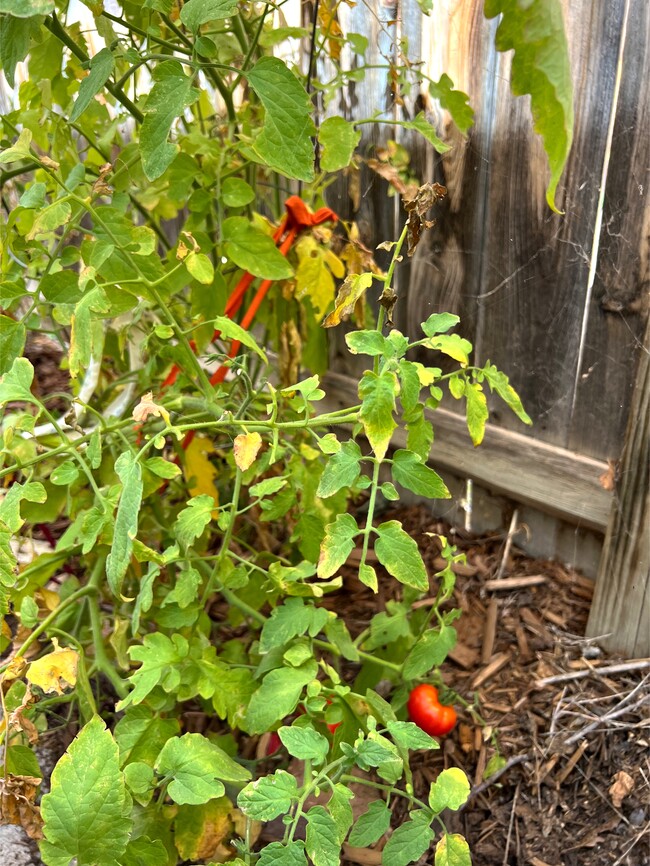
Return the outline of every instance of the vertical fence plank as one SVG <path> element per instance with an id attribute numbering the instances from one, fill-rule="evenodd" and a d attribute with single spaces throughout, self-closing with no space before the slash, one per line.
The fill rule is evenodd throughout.
<path id="1" fill-rule="evenodd" d="M 635 349 L 642 337 L 650 299 L 650 91 L 650 4 L 641 0 L 630 0 L 626 39 L 622 59 L 622 75 L 606 187 L 597 266 L 584 343 L 584 352 L 576 391 L 569 447 L 598 458 L 616 458 L 620 455 L 634 382 L 631 374 Z"/>
<path id="2" fill-rule="evenodd" d="M 601 560 L 587 632 L 589 636 L 608 635 L 602 642 L 607 649 L 635 657 L 650 657 L 650 319 L 648 319 L 644 343 L 639 349 L 639 365 L 628 423 L 619 481 Z"/>

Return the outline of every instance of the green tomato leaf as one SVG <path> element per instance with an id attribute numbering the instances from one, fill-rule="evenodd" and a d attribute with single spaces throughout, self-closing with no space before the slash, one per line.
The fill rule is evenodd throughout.
<path id="1" fill-rule="evenodd" d="M 448 313 L 437 313 L 431 315 L 422 325 L 422 330 L 426 336 L 431 337 L 441 333 L 445 333 L 460 322 L 460 318 L 457 315 Z"/>
<path id="2" fill-rule="evenodd" d="M 224 794 L 225 790 L 222 781 L 243 782 L 250 780 L 250 773 L 243 767 L 235 762 L 220 748 L 199 733 L 189 733 L 168 740 L 163 747 L 155 764 L 156 771 L 161 775 L 173 779 L 168 786 L 168 793 L 173 800 L 180 805 L 185 804 L 199 805 Z"/>
<path id="3" fill-rule="evenodd" d="M 244 180 L 237 178 L 226 178 L 221 185 L 221 196 L 224 204 L 229 207 L 243 207 L 251 203 L 255 200 L 255 192 L 251 186 Z"/>
<path id="4" fill-rule="evenodd" d="M 144 637 L 142 646 L 131 646 L 128 651 L 133 660 L 141 662 L 141 666 L 131 675 L 130 680 L 135 688 L 116 707 L 120 711 L 132 704 L 139 704 L 159 683 L 168 691 L 174 690 L 180 684 L 180 666 L 189 653 L 188 641 L 180 634 L 173 634 L 171 639 L 159 632 Z"/>
<path id="5" fill-rule="evenodd" d="M 444 809 L 458 810 L 468 799 L 470 791 L 470 784 L 464 772 L 458 768 L 450 768 L 442 771 L 435 781 L 431 785 L 428 802 L 430 807 L 436 814 L 440 814 Z"/>
<path id="6" fill-rule="evenodd" d="M 77 463 L 72 460 L 68 460 L 55 468 L 50 475 L 50 480 L 52 484 L 59 486 L 68 486 L 74 482 L 79 475 L 79 469 Z"/>
<path id="7" fill-rule="evenodd" d="M 436 845 L 434 866 L 472 866 L 472 860 L 468 844 L 464 837 L 459 834 L 444 834 Z"/>
<path id="8" fill-rule="evenodd" d="M 399 745 L 405 748 L 413 750 L 426 749 L 436 749 L 440 748 L 439 743 L 415 724 L 411 722 L 393 721 L 389 721 L 387 724 L 388 729 L 394 741 Z"/>
<path id="9" fill-rule="evenodd" d="M 323 608 L 318 608 L 311 604 L 305 604 L 301 598 L 289 598 L 281 605 L 275 608 L 264 624 L 260 638 L 259 652 L 263 654 L 275 647 L 283 646 L 293 638 L 309 632 L 310 636 L 316 636 L 324 627 L 328 620 L 328 612 Z"/>
<path id="10" fill-rule="evenodd" d="M 297 668 L 279 668 L 268 673 L 264 678 L 262 684 L 252 696 L 245 717 L 247 729 L 250 733 L 262 733 L 268 730 L 278 721 L 295 710 L 305 685 L 315 677 L 317 670 L 316 661 L 311 661 Z"/>
<path id="11" fill-rule="evenodd" d="M 55 5 L 54 0 L 0 0 L 0 13 L 4 13 L 21 18 L 27 18 L 38 15 L 46 15 L 53 11 Z"/>
<path id="12" fill-rule="evenodd" d="M 382 853 L 382 866 L 405 866 L 420 859 L 427 851 L 433 839 L 434 834 L 428 822 L 428 817 L 418 813 L 412 813 L 412 820 L 406 822 L 396 829 L 389 839 Z"/>
<path id="13" fill-rule="evenodd" d="M 153 840 L 145 835 L 131 840 L 128 845 L 120 861 L 120 866 L 161 866 L 168 861 L 168 854 L 161 840 L 157 839 Z"/>
<path id="14" fill-rule="evenodd" d="M 144 112 L 145 116 L 140 131 L 140 149 L 144 174 L 150 182 L 159 178 L 175 158 L 178 152 L 178 146 L 167 140 L 175 120 L 198 96 L 198 91 L 192 87 L 192 80 L 184 74 L 181 64 L 174 60 L 163 62 L 155 67 L 153 74 L 155 82 L 147 100 Z"/>
<path id="15" fill-rule="evenodd" d="M 555 193 L 567 160 L 572 141 L 574 116 L 571 68 L 560 0 L 534 0 L 524 3 L 519 0 L 486 0 L 484 10 L 486 18 L 501 16 L 495 39 L 497 50 L 502 52 L 514 50 L 511 77 L 511 90 L 516 95 L 530 94 L 535 130 L 542 138 L 549 161 L 551 174 L 546 193 L 547 202 L 552 211 L 559 212 L 555 204 Z"/>
<path id="16" fill-rule="evenodd" d="M 354 540 L 359 531 L 356 521 L 352 515 L 346 514 L 338 514 L 335 521 L 327 525 L 325 531 L 325 536 L 321 545 L 317 573 L 318 577 L 322 579 L 331 577 L 346 561 L 355 544 Z"/>
<path id="17" fill-rule="evenodd" d="M 131 828 L 131 802 L 119 766 L 117 745 L 101 719 L 95 716 L 80 732 L 56 766 L 52 774 L 50 791 L 42 799 L 42 814 L 44 821 L 44 839 L 41 843 L 42 856 L 49 866 L 67 866 L 74 857 L 79 866 L 114 866 L 126 848 Z"/>
<path id="18" fill-rule="evenodd" d="M 269 821 L 279 816 L 288 814 L 292 806 L 298 799 L 298 789 L 296 777 L 283 770 L 277 770 L 272 774 L 262 777 L 254 782 L 248 784 L 240 793 L 237 799 L 237 805 L 245 815 L 254 820 L 261 821 Z"/>
<path id="19" fill-rule="evenodd" d="M 209 257 L 202 253 L 190 252 L 184 260 L 185 266 L 192 277 L 199 282 L 206 285 L 211 285 L 214 280 L 214 267 Z"/>
<path id="20" fill-rule="evenodd" d="M 14 145 L 0 152 L 0 164 L 9 164 L 26 159 L 36 162 L 36 157 L 30 152 L 30 146 L 32 139 L 32 132 L 27 127 L 20 132 Z M 11 4 L 14 0 L 7 0 Z M 0 9 L 0 11 L 8 11 Z M 3 0 L 0 0 L 1 5 Z"/>
<path id="21" fill-rule="evenodd" d="M 532 421 L 525 411 L 520 398 L 516 391 L 510 384 L 508 376 L 504 373 L 500 371 L 488 361 L 481 372 L 483 372 L 492 392 L 496 392 L 499 396 L 508 406 L 525 424 L 532 425 Z"/>
<path id="22" fill-rule="evenodd" d="M 306 814 L 307 825 L 306 830 L 306 851 L 314 866 L 339 866 L 341 857 L 341 846 L 339 842 L 337 825 L 329 813 L 323 806 L 318 805 L 312 807 Z"/>
<path id="23" fill-rule="evenodd" d="M 223 222 L 222 233 L 225 242 L 224 249 L 227 256 L 239 267 L 258 277 L 273 280 L 281 280 L 289 278 L 293 275 L 293 269 L 286 259 L 277 248 L 271 236 L 262 231 L 243 217 L 230 217 Z"/>
<path id="24" fill-rule="evenodd" d="M 161 718 L 149 707 L 142 705 L 129 707 L 114 729 L 114 734 L 120 753 L 120 765 L 123 766 L 129 762 L 146 763 L 152 767 L 160 751 L 167 740 L 178 735 L 180 729 L 178 720 L 174 718 Z"/>
<path id="25" fill-rule="evenodd" d="M 393 416 L 395 409 L 395 399 L 399 389 L 398 379 L 395 373 L 385 369 L 380 375 L 370 371 L 365 371 L 359 383 L 358 392 L 362 403 L 360 413 L 360 419 L 363 425 L 365 433 L 378 459 L 384 459 L 393 432 L 397 425 Z"/>
<path id="26" fill-rule="evenodd" d="M 392 813 L 383 800 L 380 799 L 370 803 L 366 812 L 359 816 L 350 834 L 349 844 L 355 847 L 366 848 L 377 842 L 390 828 Z"/>
<path id="27" fill-rule="evenodd" d="M 416 131 L 422 135 L 434 148 L 437 152 L 441 154 L 450 150 L 451 146 L 444 143 L 437 135 L 434 128 L 427 120 L 424 112 L 419 112 L 413 121 L 403 121 L 399 124 L 404 128 Z"/>
<path id="28" fill-rule="evenodd" d="M 92 99 L 101 89 L 112 74 L 114 66 L 114 59 L 110 49 L 105 47 L 94 56 L 90 62 L 89 74 L 81 82 L 78 95 L 70 115 L 70 122 L 76 121 L 90 104 Z"/>
<path id="29" fill-rule="evenodd" d="M 278 729 L 279 737 L 289 754 L 301 760 L 312 760 L 318 765 L 323 763 L 329 751 L 329 742 L 324 736 L 312 728 L 295 726 L 290 727 L 285 726 Z"/>
<path id="30" fill-rule="evenodd" d="M 391 470 L 394 481 L 404 487 L 420 496 L 424 496 L 430 499 L 439 499 L 450 498 L 451 494 L 441 478 L 435 471 L 422 462 L 418 456 L 410 451 L 401 449 L 394 452 Z"/>
<path id="31" fill-rule="evenodd" d="M 226 19 L 238 13 L 238 0 L 189 0 L 183 6 L 180 13 L 181 22 L 196 35 L 202 24 L 212 21 Z"/>
<path id="32" fill-rule="evenodd" d="M 20 357 L 14 360 L 9 371 L 4 374 L 0 383 L 0 405 L 10 402 L 19 401 L 34 402 L 34 398 L 31 392 L 31 386 L 34 376 L 34 369 L 29 361 L 26 358 Z"/>
<path id="33" fill-rule="evenodd" d="M 262 130 L 254 140 L 253 147 L 260 158 L 271 168 L 291 178 L 311 182 L 314 176 L 313 164 L 314 160 L 312 137 L 316 131 L 311 117 L 312 109 L 311 100 L 300 81 L 279 58 L 266 56 L 260 59 L 253 68 L 245 73 L 250 84 L 264 106 L 265 116 Z"/>
<path id="34" fill-rule="evenodd" d="M 122 490 L 116 516 L 113 543 L 111 551 L 107 558 L 106 569 L 109 586 L 114 595 L 120 596 L 122 582 L 130 561 L 134 540 L 137 534 L 139 513 L 142 500 L 143 487 L 141 466 L 133 452 L 127 451 L 120 454 L 115 463 L 115 470 L 122 483 Z"/>
<path id="35" fill-rule="evenodd" d="M 394 520 L 380 524 L 376 529 L 378 537 L 375 541 L 374 548 L 380 562 L 390 574 L 403 584 L 425 592 L 428 588 L 429 584 L 426 570 L 416 542 L 404 530 L 399 522 Z"/>
<path id="36" fill-rule="evenodd" d="M 362 331 L 353 331 L 345 335 L 345 340 L 349 349 L 352 354 L 364 354 L 372 356 L 381 356 L 388 352 L 388 341 L 382 334 L 377 331 L 371 330 L 364 330 Z"/>
<path id="37" fill-rule="evenodd" d="M 307 860 L 304 849 L 304 843 L 300 841 L 295 841 L 285 844 L 278 842 L 271 843 L 262 849 L 258 862 L 258 866 L 307 866 Z"/>
<path id="38" fill-rule="evenodd" d="M 324 120 L 319 130 L 318 137 L 322 149 L 321 160 L 321 168 L 327 172 L 336 172 L 348 166 L 352 158 L 354 151 L 360 140 L 361 134 L 353 125 L 340 116 L 333 116 Z"/>
<path id="39" fill-rule="evenodd" d="M 8 316 L 0 315 L 0 375 L 7 373 L 11 368 L 15 360 L 22 356 L 26 337 L 26 330 L 24 324 L 16 321 Z"/>
<path id="40" fill-rule="evenodd" d="M 454 83 L 447 74 L 443 73 L 438 82 L 431 82 L 429 86 L 429 92 L 433 98 L 437 99 L 444 110 L 448 111 L 456 127 L 465 135 L 473 124 L 474 112 L 469 103 L 469 96 L 462 91 L 454 89 Z"/>
<path id="41" fill-rule="evenodd" d="M 352 486 L 360 475 L 360 462 L 362 458 L 362 453 L 357 443 L 353 439 L 342 443 L 340 450 L 329 458 L 323 471 L 317 491 L 317 497 L 327 498 L 333 495 L 343 488 Z"/>
<path id="42" fill-rule="evenodd" d="M 17 64 L 25 59 L 29 50 L 32 32 L 37 29 L 37 23 L 33 20 L 24 21 L 14 17 L 6 17 L 0 26 L 0 61 L 10 88 L 15 88 L 15 71 Z M 8 2 L 13 6 L 13 0 L 4 0 L 4 3 Z"/>
<path id="43" fill-rule="evenodd" d="M 333 787 L 332 795 L 327 805 L 330 813 L 336 825 L 338 833 L 338 840 L 342 844 L 346 837 L 350 828 L 353 823 L 353 814 L 350 802 L 355 796 L 353 792 L 342 783 L 338 783 Z"/>
<path id="44" fill-rule="evenodd" d="M 267 356 L 257 343 L 252 335 L 238 324 L 227 317 L 223 316 L 218 316 L 213 320 L 214 330 L 219 330 L 222 337 L 237 341 L 253 351 L 266 363 L 268 363 Z"/>
<path id="45" fill-rule="evenodd" d="M 215 502 L 212 496 L 204 493 L 189 500 L 186 507 L 178 514 L 174 530 L 174 536 L 185 549 L 201 536 L 212 519 L 212 512 L 215 507 Z"/>
<path id="46" fill-rule="evenodd" d="M 439 628 L 429 630 L 419 638 L 409 653 L 404 664 L 403 674 L 406 679 L 416 679 L 422 676 L 432 669 L 441 665 L 457 643 L 457 633 L 455 628 L 443 624 Z"/>

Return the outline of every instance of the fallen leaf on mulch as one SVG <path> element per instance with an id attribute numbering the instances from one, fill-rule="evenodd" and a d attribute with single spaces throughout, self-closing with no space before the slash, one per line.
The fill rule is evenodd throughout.
<path id="1" fill-rule="evenodd" d="M 610 796 L 612 803 L 615 808 L 620 808 L 623 801 L 634 789 L 635 785 L 633 778 L 625 771 L 621 770 L 615 775 L 613 783 L 608 792 Z"/>

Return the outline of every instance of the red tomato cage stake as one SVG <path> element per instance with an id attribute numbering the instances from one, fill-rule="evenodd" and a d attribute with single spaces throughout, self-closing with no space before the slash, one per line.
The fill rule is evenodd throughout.
<path id="1" fill-rule="evenodd" d="M 285 203 L 286 213 L 273 235 L 273 239 L 281 254 L 286 257 L 299 234 L 304 230 L 321 224 L 328 221 L 337 222 L 338 216 L 328 208 L 322 208 L 311 214 L 304 202 L 297 196 L 290 196 Z M 228 318 L 233 318 L 241 308 L 246 292 L 254 280 L 255 276 L 246 271 L 229 295 L 224 312 Z M 259 286 L 240 323 L 243 329 L 248 330 L 273 281 L 266 278 Z M 175 364 L 163 382 L 161 388 L 161 393 L 173 384 L 181 371 L 179 365 Z M 213 385 L 223 382 L 229 368 L 228 364 L 222 364 L 212 375 L 209 381 Z M 228 354 L 229 359 L 235 358 L 241 345 L 239 341 L 233 339 Z M 182 442 L 182 448 L 186 449 L 194 438 L 195 431 L 189 431 Z M 217 340 L 222 332 L 215 330 L 211 341 Z M 191 349 L 196 353 L 196 344 L 190 340 Z"/>

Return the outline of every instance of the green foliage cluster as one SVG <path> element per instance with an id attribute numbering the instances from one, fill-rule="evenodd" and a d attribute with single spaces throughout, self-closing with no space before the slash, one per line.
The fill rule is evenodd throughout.
<path id="1" fill-rule="evenodd" d="M 313 34 L 317 57 L 324 55 L 334 74 L 328 83 L 304 77 L 273 53 L 277 44 L 311 35 L 305 29 L 273 26 L 280 7 L 223 0 L 124 0 L 119 17 L 97 2 L 88 3 L 105 46 L 93 53 L 79 24 L 65 20 L 66 3 L 53 0 L 0 0 L 0 59 L 8 82 L 16 87 L 17 108 L 1 118 L 0 181 L 8 217 L 1 230 L 0 405 L 3 409 L 0 478 L 0 575 L 3 820 L 22 824 L 40 843 L 47 866 L 173 866 L 181 861 L 288 866 L 336 866 L 344 843 L 367 848 L 389 833 L 382 855 L 384 866 L 409 866 L 436 842 L 435 864 L 469 864 L 468 843 L 445 830 L 443 812 L 460 808 L 470 792 L 467 778 L 457 769 L 443 771 L 423 798 L 413 787 L 411 752 L 439 745 L 405 717 L 409 689 L 420 680 L 441 684 L 438 669 L 455 643 L 454 566 L 462 557 L 442 538 L 443 570 L 430 576 L 414 541 L 396 520 L 375 520 L 381 501 L 399 501 L 400 488 L 430 499 L 450 496 L 442 479 L 426 464 L 434 437 L 431 415 L 445 395 L 465 403 L 469 436 L 479 445 L 487 418 L 486 385 L 523 420 L 529 420 L 506 376 L 491 364 L 471 365 L 471 344 L 453 331 L 459 318 L 445 313 L 431 315 L 414 341 L 387 325 L 394 302 L 393 275 L 405 247 L 411 254 L 441 189 L 425 184 L 407 207 L 409 216 L 384 275 L 358 240 L 355 226 L 310 228 L 299 236 L 289 256 L 282 255 L 272 234 L 285 198 L 301 181 L 304 202 L 318 208 L 336 171 L 357 172 L 360 125 L 333 116 L 315 126 L 310 86 L 331 103 L 340 87 L 363 74 L 366 37 L 341 31 L 335 5 L 323 1 Z M 320 412 L 327 328 L 352 314 L 360 327 L 345 336 L 349 352 L 367 358 L 355 406 Z M 342 586 L 341 570 L 355 547 L 361 550 L 357 579 L 375 593 L 381 580 L 395 580 L 400 590 L 358 635 L 322 601 Z M 34 367 L 23 355 L 27 339 L 44 336 L 60 343 L 71 384 L 62 416 L 34 386 Z M 79 733 L 53 771 L 50 792 L 37 804 L 41 772 L 31 747 L 46 727 L 78 721 Z M 249 273 L 251 281 L 280 281 L 260 312 L 255 336 L 229 301 Z M 472 122 L 467 97 L 445 76 L 427 84 L 464 133 Z M 56 522 L 63 528 L 50 549 L 24 562 L 20 554 L 35 529 Z M 423 84 L 418 68 L 405 63 L 388 71 L 402 91 Z M 235 341 L 245 348 L 222 383 L 209 380 Z M 354 820 L 352 783 L 374 789 L 377 798 Z M 256 845 L 261 821 L 284 820 L 276 842 Z M 404 124 L 446 150 L 423 114 Z M 409 818 L 389 834 L 393 799 L 406 800 Z M 378 286 L 381 313 L 371 328 L 366 293 Z M 415 347 L 430 351 L 430 365 L 410 360 Z M 407 446 L 391 453 L 389 445 L 400 426 Z M 208 721 L 202 733 L 189 729 L 192 713 Z M 510 31 L 502 46 L 522 49 L 518 35 Z M 508 14 L 520 25 L 528 12 L 519 7 Z M 364 496 L 364 518 L 348 505 Z M 24 59 L 29 76 L 19 84 L 17 67 Z M 258 754 L 242 749 L 259 738 Z M 274 736 L 281 751 L 264 750 Z"/>

